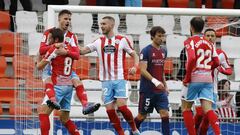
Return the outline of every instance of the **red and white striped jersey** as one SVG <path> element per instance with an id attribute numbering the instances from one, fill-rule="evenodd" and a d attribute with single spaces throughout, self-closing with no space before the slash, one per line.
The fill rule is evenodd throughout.
<path id="1" fill-rule="evenodd" d="M 223 107 L 217 108 L 217 110 L 216 111 L 220 119 L 221 118 L 230 118 L 227 120 L 221 120 L 223 121 L 234 122 L 233 118 L 234 118 L 238 117 L 236 115 L 236 113 L 233 107 L 229 106 L 227 107 Z"/>
<path id="2" fill-rule="evenodd" d="M 184 80 L 185 83 L 194 82 L 206 82 L 211 83 L 213 82 L 212 75 L 212 71 L 215 67 L 219 66 L 219 61 L 218 56 L 216 52 L 216 50 L 212 43 L 206 39 L 201 35 L 194 35 L 186 40 L 184 43 L 184 45 L 186 49 L 187 62 L 186 63 L 186 74 Z"/>
<path id="3" fill-rule="evenodd" d="M 115 80 L 126 79 L 127 72 L 125 72 L 124 68 L 125 63 L 126 53 L 130 54 L 134 51 L 128 39 L 125 37 L 121 35 L 116 35 L 111 38 L 108 38 L 104 36 L 102 36 L 96 40 L 92 43 L 87 45 L 87 47 L 89 47 L 91 51 L 91 52 L 95 51 L 98 53 L 99 59 L 99 68 L 100 68 L 99 72 L 99 76 L 100 80 Z"/>
<path id="4" fill-rule="evenodd" d="M 50 29 L 49 29 L 44 32 L 42 40 L 40 44 L 39 53 L 41 55 L 45 55 L 47 51 L 51 48 L 51 45 L 49 45 L 48 40 L 48 36 L 50 32 L 51 29 L 52 29 L 54 28 L 50 28 Z M 77 38 L 72 32 L 68 31 L 64 34 L 64 41 L 65 45 L 71 45 L 72 47 L 76 47 L 78 46 L 78 42 Z"/>
<path id="5" fill-rule="evenodd" d="M 228 58 L 226 54 L 223 50 L 219 49 L 216 49 L 216 53 L 217 52 L 220 64 L 220 66 L 219 67 L 214 69 L 213 73 L 214 85 L 214 93 L 218 94 L 217 93 L 217 92 L 218 86 L 217 88 L 218 80 L 218 76 L 219 72 L 224 74 L 227 75 L 231 75 L 232 73 L 232 69 L 229 63 L 229 62 Z"/>

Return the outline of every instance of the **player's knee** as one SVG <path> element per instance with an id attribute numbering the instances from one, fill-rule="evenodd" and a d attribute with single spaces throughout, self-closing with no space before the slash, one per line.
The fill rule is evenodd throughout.
<path id="1" fill-rule="evenodd" d="M 168 117 L 169 117 L 169 112 L 166 110 L 161 110 L 159 111 L 161 118 Z"/>
<path id="2" fill-rule="evenodd" d="M 69 117 L 61 116 L 60 115 L 60 119 L 61 123 L 65 124 L 69 119 Z"/>
<path id="3" fill-rule="evenodd" d="M 38 115 L 39 114 L 50 114 L 51 113 L 51 109 L 49 108 L 45 105 L 39 105 L 37 108 Z"/>
<path id="4" fill-rule="evenodd" d="M 45 84 L 49 83 L 53 84 L 51 77 L 47 77 L 44 81 Z"/>
<path id="5" fill-rule="evenodd" d="M 145 120 L 147 116 L 148 115 L 143 114 L 145 115 L 139 113 L 137 116 L 137 119 L 141 121 Z"/>

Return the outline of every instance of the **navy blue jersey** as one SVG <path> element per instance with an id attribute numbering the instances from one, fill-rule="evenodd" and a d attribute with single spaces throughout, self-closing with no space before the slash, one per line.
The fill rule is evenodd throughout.
<path id="1" fill-rule="evenodd" d="M 147 71 L 155 78 L 160 81 L 163 81 L 164 73 L 164 62 L 167 56 L 167 52 L 166 47 L 162 46 L 158 49 L 154 47 L 151 44 L 142 49 L 142 50 L 140 54 L 140 61 L 146 61 L 147 63 Z M 154 84 L 151 82 L 152 81 L 147 79 L 143 76 L 141 76 L 140 87 L 140 92 L 149 93 L 156 92 L 160 92 L 160 90 L 156 88 Z"/>

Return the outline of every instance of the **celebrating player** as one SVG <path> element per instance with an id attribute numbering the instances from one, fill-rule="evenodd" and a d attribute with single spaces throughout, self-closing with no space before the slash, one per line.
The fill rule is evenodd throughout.
<path id="1" fill-rule="evenodd" d="M 162 120 L 162 131 L 163 135 L 170 135 L 168 105 L 169 105 L 168 98 L 168 90 L 165 79 L 164 72 L 164 62 L 167 56 L 167 51 L 165 47 L 161 46 L 161 45 L 165 39 L 165 31 L 162 27 L 158 26 L 154 26 L 150 31 L 151 38 L 152 40 L 152 44 L 148 45 L 147 47 L 143 48 L 140 54 L 140 68 L 141 72 L 140 91 L 139 108 L 139 112 L 136 118 L 134 119 L 136 124 L 137 128 L 139 128 L 141 123 L 144 121 L 147 116 L 148 113 L 152 113 L 154 108 L 155 108 L 158 113 L 159 113 Z"/>
<path id="2" fill-rule="evenodd" d="M 190 135 L 197 135 L 194 126 L 194 122 L 193 115 L 191 109 L 192 105 L 196 99 L 200 99 L 201 104 L 204 113 L 209 121 L 210 125 L 212 126 L 213 130 L 216 135 L 220 135 L 220 129 L 217 115 L 215 113 L 212 109 L 213 97 L 213 82 L 212 73 L 213 69 L 219 66 L 219 60 L 214 45 L 209 41 L 203 37 L 202 32 L 204 26 L 204 22 L 202 18 L 198 17 L 193 17 L 190 22 L 192 36 L 184 42 L 184 46 L 186 50 L 187 59 L 186 66 L 186 74 L 183 81 L 183 85 L 188 88 L 185 98 L 184 96 L 182 101 L 184 102 L 182 108 L 184 123 Z"/>
<path id="3" fill-rule="evenodd" d="M 214 91 L 214 98 L 213 109 L 215 110 L 217 109 L 217 105 L 215 104 L 219 101 L 217 101 L 218 89 L 218 76 L 219 72 L 224 74 L 227 75 L 231 75 L 232 73 L 232 69 L 228 61 L 228 58 L 224 51 L 221 49 L 216 49 L 217 54 L 220 61 L 220 66 L 219 66 L 216 68 L 214 70 L 212 74 L 213 75 Z M 208 130 L 209 122 L 207 118 L 204 118 L 203 120 L 204 114 L 202 108 L 198 100 L 195 105 L 196 113 L 194 117 L 195 123 L 196 132 L 202 133 L 200 134 L 202 135 L 206 135 Z M 216 31 L 213 29 L 206 29 L 204 33 L 204 37 L 215 45 L 216 41 Z M 200 126 L 201 124 L 201 128 Z"/>
<path id="4" fill-rule="evenodd" d="M 79 56 L 80 55 L 75 55 L 75 57 L 70 57 L 67 53 L 64 55 L 60 54 L 64 51 L 72 50 L 70 51 L 73 53 L 79 53 L 79 49 L 76 45 L 68 44 L 63 45 L 64 38 L 64 34 L 62 30 L 58 28 L 54 28 L 49 31 L 49 35 L 48 37 L 51 44 L 54 43 L 58 43 L 59 47 L 55 46 L 55 44 L 52 45 L 52 46 L 47 52 L 44 58 L 37 64 L 37 68 L 39 69 L 43 69 L 49 62 L 51 62 L 52 70 L 51 80 L 53 81 L 54 89 L 54 93 L 56 93 L 56 104 L 57 102 L 60 106 L 61 110 L 60 116 L 60 120 L 65 126 L 68 130 L 71 135 L 80 135 L 75 124 L 69 119 L 70 108 L 71 106 L 71 102 L 73 87 L 71 79 L 72 66 L 74 59 L 78 60 Z M 41 106 L 39 110 L 39 116 L 41 132 L 42 135 L 49 135 L 50 125 L 49 116 L 53 110 L 55 108 L 49 107 L 49 106 L 45 104 L 48 99 L 49 95 L 45 95 L 43 103 Z"/>
<path id="5" fill-rule="evenodd" d="M 122 114 L 125 119 L 129 124 L 132 129 L 133 135 L 138 135 L 140 134 L 134 122 L 133 116 L 126 103 L 127 99 L 127 92 L 125 76 L 127 75 L 127 72 L 124 72 L 124 67 L 125 57 L 126 53 L 130 54 L 134 59 L 134 65 L 129 71 L 130 74 L 135 74 L 138 66 L 139 61 L 138 57 L 136 53 L 131 46 L 130 43 L 126 37 L 119 35 L 115 35 L 113 30 L 115 23 L 114 17 L 106 16 L 102 18 L 100 25 L 102 30 L 103 35 L 92 43 L 80 49 L 81 54 L 86 54 L 94 51 L 98 51 L 97 52 L 99 56 L 100 66 L 100 70 L 99 75 L 102 82 L 103 98 L 107 113 L 111 123 L 119 135 L 124 135 L 124 131 L 122 127 L 115 108 L 117 107 Z"/>
<path id="6" fill-rule="evenodd" d="M 88 104 L 88 99 L 82 83 L 79 79 L 79 78 L 75 72 L 72 72 L 72 78 L 73 86 L 74 84 L 76 90 L 76 94 L 83 106 L 83 114 L 87 114 L 92 113 L 99 109 L 100 105 L 99 103 L 95 104 Z M 59 12 L 58 17 L 59 28 L 64 31 L 64 44 L 70 44 L 73 46 L 78 46 L 78 42 L 76 37 L 73 33 L 68 30 L 71 22 L 71 17 L 72 13 L 68 10 L 63 10 Z M 43 71 L 43 73 L 42 78 L 45 84 L 45 92 L 48 96 L 50 100 L 48 101 L 48 105 L 51 106 L 56 109 L 59 109 L 59 105 L 56 103 L 55 94 L 53 87 L 52 81 L 50 77 L 51 75 L 51 68 L 49 64 L 48 67 L 47 65 Z M 49 29 L 44 32 L 43 40 L 41 43 L 39 52 L 41 56 L 45 55 L 46 53 L 53 45 L 50 44 L 48 40 L 48 36 L 49 32 L 51 29 Z M 74 57 L 80 54 L 76 54 L 70 51 L 67 51 L 63 50 L 58 54 L 61 55 L 67 55 L 71 57 Z M 59 47 L 59 44 L 55 44 L 55 47 Z"/>

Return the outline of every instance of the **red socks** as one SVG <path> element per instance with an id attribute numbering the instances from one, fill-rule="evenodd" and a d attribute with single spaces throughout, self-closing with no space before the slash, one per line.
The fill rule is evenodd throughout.
<path id="1" fill-rule="evenodd" d="M 39 114 L 40 127 L 41 131 L 41 135 L 49 135 L 50 126 L 49 115 L 47 114 Z"/>
<path id="2" fill-rule="evenodd" d="M 199 132 L 200 133 L 202 134 L 200 135 L 207 135 L 207 133 L 209 125 L 209 121 L 207 116 L 206 115 L 204 116 L 199 129 L 200 129 Z"/>
<path id="3" fill-rule="evenodd" d="M 187 128 L 189 135 L 196 135 L 195 129 L 194 126 L 195 126 L 194 123 L 193 115 L 191 111 L 192 110 L 188 110 L 183 112 L 184 123 L 186 128 Z"/>
<path id="4" fill-rule="evenodd" d="M 53 84 L 49 83 L 46 83 L 45 86 L 45 92 L 49 99 L 53 101 L 56 101 L 54 88 Z"/>
<path id="5" fill-rule="evenodd" d="M 196 132 L 198 132 L 200 125 L 202 121 L 204 113 L 203 115 L 203 111 L 202 108 L 203 107 L 199 106 L 194 109 L 196 109 L 196 113 L 194 117 L 195 124 L 195 128 Z"/>
<path id="6" fill-rule="evenodd" d="M 124 130 L 122 129 L 120 121 L 115 110 L 113 109 L 111 110 L 107 110 L 108 118 L 109 116 L 110 121 L 115 129 L 117 131 L 118 135 L 124 135 Z"/>
<path id="7" fill-rule="evenodd" d="M 209 122 L 212 127 L 213 131 L 214 131 L 215 135 L 220 135 L 220 130 L 218 118 L 216 114 L 213 110 L 208 111 L 206 114 L 207 119 L 208 117 Z"/>
<path id="8" fill-rule="evenodd" d="M 88 100 L 86 92 L 84 89 L 83 85 L 80 85 L 76 87 L 76 94 L 78 98 L 82 104 L 83 107 L 86 107 L 88 103 Z"/>
<path id="9" fill-rule="evenodd" d="M 65 124 L 65 126 L 68 130 L 71 135 L 80 135 L 80 134 L 75 124 L 69 119 Z"/>
<path id="10" fill-rule="evenodd" d="M 133 116 L 131 112 L 125 104 L 124 106 L 118 107 L 118 109 L 122 114 L 124 118 L 128 123 L 132 129 L 132 131 L 136 131 L 137 130 L 134 120 Z"/>

